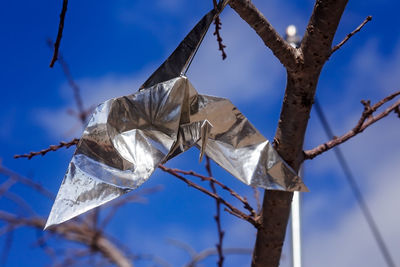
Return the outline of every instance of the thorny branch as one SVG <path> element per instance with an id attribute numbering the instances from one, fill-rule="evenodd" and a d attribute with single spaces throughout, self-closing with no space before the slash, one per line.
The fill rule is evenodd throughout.
<path id="1" fill-rule="evenodd" d="M 40 155 L 44 156 L 46 154 L 51 151 L 55 151 L 63 147 L 68 148 L 74 145 L 78 144 L 79 140 L 78 138 L 74 138 L 74 139 L 68 142 L 61 141 L 59 144 L 60 145 L 52 145 L 45 149 L 35 152 L 32 151 L 26 154 L 14 155 L 14 158 L 26 158 L 30 159 L 35 156 Z"/>
<path id="2" fill-rule="evenodd" d="M 331 51 L 331 55 L 343 46 L 349 39 L 363 28 L 368 22 L 372 20 L 372 16 L 367 16 L 366 18 L 355 30 L 348 34 L 346 36 L 342 41 L 333 47 Z"/>
<path id="3" fill-rule="evenodd" d="M 386 97 L 378 102 L 372 106 L 370 105 L 370 101 L 366 101 L 362 100 L 361 102 L 364 106 L 364 110 L 356 126 L 352 129 L 343 135 L 339 137 L 333 139 L 310 150 L 304 151 L 305 159 L 312 159 L 317 156 L 327 151 L 340 144 L 345 142 L 356 135 L 364 131 L 368 127 L 388 115 L 392 112 L 396 113 L 399 108 L 400 104 L 400 99 L 377 115 L 373 115 L 382 105 L 390 101 L 399 95 L 400 95 L 400 90 Z"/>
<path id="4" fill-rule="evenodd" d="M 54 44 L 54 51 L 53 56 L 50 63 L 50 67 L 52 68 L 57 60 L 58 58 L 58 54 L 62 36 L 64 27 L 64 22 L 68 4 L 68 0 L 63 0 L 63 4 L 62 9 L 60 15 L 60 19 L 58 31 L 55 43 Z"/>

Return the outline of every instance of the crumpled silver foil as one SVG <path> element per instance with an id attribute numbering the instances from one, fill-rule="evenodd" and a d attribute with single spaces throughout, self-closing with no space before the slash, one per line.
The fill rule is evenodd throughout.
<path id="1" fill-rule="evenodd" d="M 99 105 L 90 118 L 71 161 L 47 221 L 45 228 L 65 221 L 114 199 L 138 187 L 147 180 L 158 166 L 194 146 L 200 148 L 200 160 L 205 154 L 230 173 L 245 184 L 273 190 L 296 191 L 308 191 L 301 179 L 280 157 L 269 142 L 228 99 L 198 94 L 184 73 L 200 44 L 210 24 L 218 13 L 213 9 L 198 23 L 173 53 L 145 83 L 138 92 L 130 95 L 111 99 Z"/>

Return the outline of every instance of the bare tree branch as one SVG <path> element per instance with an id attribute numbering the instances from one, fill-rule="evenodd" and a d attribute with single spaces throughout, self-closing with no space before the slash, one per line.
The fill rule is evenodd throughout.
<path id="1" fill-rule="evenodd" d="M 203 187 L 200 186 L 187 179 L 172 169 L 160 164 L 159 168 L 164 171 L 171 174 L 177 178 L 181 180 L 190 186 L 196 189 L 217 200 L 217 199 L 228 208 L 227 211 L 233 215 L 237 217 L 247 221 L 254 225 L 257 229 L 259 226 L 258 218 L 254 218 L 253 216 L 249 215 L 247 215 L 238 209 L 218 195 L 211 192 Z"/>
<path id="2" fill-rule="evenodd" d="M 328 59 L 331 52 L 331 45 L 340 20 L 348 1 L 349 0 L 317 0 L 314 6 L 314 9 L 309 21 L 305 34 L 302 41 L 301 47 L 304 57 L 304 63 L 307 64 L 316 69 L 321 69 L 326 60 Z"/>
<path id="3" fill-rule="evenodd" d="M 198 263 L 213 255 L 219 254 L 217 253 L 219 252 L 215 249 L 211 248 L 202 251 L 196 255 L 191 259 L 192 260 L 183 266 L 186 267 L 193 267 L 197 266 L 197 262 Z M 252 250 L 251 249 L 243 248 L 225 248 L 223 251 L 224 254 L 232 254 L 236 255 L 241 254 L 251 254 Z"/>
<path id="4" fill-rule="evenodd" d="M 252 207 L 249 203 L 246 198 L 241 196 L 236 192 L 235 191 L 219 181 L 212 177 L 207 177 L 193 171 L 187 171 L 179 169 L 170 169 L 174 172 L 192 176 L 197 177 L 204 181 L 207 181 L 215 183 L 223 189 L 229 192 L 232 196 L 236 198 L 241 202 L 243 203 L 244 208 L 248 210 L 252 215 L 252 216 L 256 216 L 258 214 L 257 213 Z"/>
<path id="5" fill-rule="evenodd" d="M 367 16 L 366 18 L 355 30 L 348 34 L 346 36 L 343 40 L 332 48 L 330 55 L 331 55 L 343 46 L 349 39 L 363 28 L 368 22 L 372 20 L 372 16 Z"/>
<path id="6" fill-rule="evenodd" d="M 219 16 L 217 16 L 214 21 L 215 26 L 215 30 L 213 34 L 214 35 L 217 37 L 217 41 L 218 43 L 219 49 L 221 52 L 222 56 L 222 60 L 225 60 L 227 56 L 225 51 L 224 49 L 226 46 L 221 42 L 223 41 L 221 36 L 220 34 L 221 26 L 222 24 Z"/>
<path id="7" fill-rule="evenodd" d="M 45 188 L 40 184 L 30 179 L 12 171 L 8 169 L 1 165 L 0 166 L 0 174 L 2 174 L 6 176 L 15 181 L 28 186 L 30 187 L 41 194 L 51 199 L 55 198 L 54 194 Z"/>
<path id="8" fill-rule="evenodd" d="M 67 80 L 69 85 L 73 91 L 75 103 L 76 103 L 78 112 L 77 116 L 83 125 L 84 125 L 88 116 L 92 112 L 93 108 L 89 108 L 85 110 L 82 97 L 81 96 L 81 90 L 77 83 L 75 81 L 72 75 L 68 64 L 64 59 L 60 52 L 58 52 L 58 63 L 61 65 L 63 73 Z M 50 47 L 54 46 L 52 40 L 48 39 L 47 42 Z M 72 112 L 69 112 L 73 115 L 76 115 Z"/>
<path id="9" fill-rule="evenodd" d="M 68 0 L 63 0 L 63 4 L 62 9 L 60 15 L 60 19 L 58 31 L 55 43 L 54 44 L 54 51 L 53 56 L 50 63 L 50 68 L 52 68 L 57 60 L 58 58 L 58 53 L 60 45 L 64 27 L 64 22 L 68 4 Z"/>
<path id="10" fill-rule="evenodd" d="M 51 227 L 47 230 L 58 235 L 59 235 L 68 240 L 84 244 L 99 252 L 106 258 L 120 267 L 133 267 L 133 265 L 114 244 L 99 232 L 94 231 L 85 224 L 81 224 L 71 221 L 59 225 Z M 4 211 L 0 211 L 0 220 L 4 221 L 15 227 L 27 226 L 42 230 L 45 225 L 45 219 L 38 217 L 18 217 Z"/>
<path id="11" fill-rule="evenodd" d="M 14 158 L 26 158 L 30 159 L 35 156 L 40 155 L 44 156 L 47 153 L 51 151 L 55 151 L 63 147 L 68 148 L 74 145 L 78 144 L 79 140 L 78 138 L 74 138 L 74 139 L 68 142 L 61 141 L 59 144 L 60 145 L 52 145 L 45 149 L 41 150 L 37 152 L 30 152 L 26 154 L 16 155 L 15 154 Z"/>
<path id="12" fill-rule="evenodd" d="M 142 195 L 151 194 L 162 190 L 163 186 L 155 186 L 150 188 L 144 189 L 131 195 L 124 198 L 122 198 L 113 202 L 109 204 L 110 210 L 109 212 L 102 221 L 100 225 L 100 229 L 101 229 L 105 228 L 108 224 L 114 217 L 119 208 L 128 203 L 137 202 L 144 202 L 145 200 L 142 196 Z"/>
<path id="13" fill-rule="evenodd" d="M 229 4 L 239 15 L 242 19 L 248 23 L 256 32 L 263 41 L 266 46 L 270 48 L 273 53 L 286 68 L 290 69 L 294 69 L 296 66 L 296 59 L 300 59 L 301 55 L 300 51 L 294 48 L 283 39 L 277 32 L 267 19 L 263 15 L 250 0 L 231 0 Z"/>
<path id="14" fill-rule="evenodd" d="M 214 218 L 216 222 L 218 234 L 218 244 L 217 242 L 216 247 L 218 254 L 218 258 L 217 265 L 218 267 L 222 267 L 223 265 L 224 260 L 223 247 L 223 238 L 225 233 L 222 229 L 221 222 L 221 216 L 220 212 L 221 208 L 221 203 L 217 198 L 216 203 L 216 214 Z M 206 163 L 205 167 L 208 173 L 209 177 L 212 177 L 212 174 L 210 162 L 210 158 L 206 155 Z M 214 194 L 218 194 L 216 189 L 214 181 L 210 181 L 210 186 Z"/>
<path id="15" fill-rule="evenodd" d="M 377 109 L 400 94 L 400 91 L 399 91 L 392 94 L 378 102 L 374 105 L 370 107 L 370 101 L 361 101 L 364 106 L 364 110 L 356 126 L 352 129 L 340 137 L 335 138 L 310 150 L 304 152 L 305 159 L 312 159 L 321 154 L 331 149 L 336 146 L 345 142 L 351 138 L 364 131 L 368 127 L 391 113 L 396 111 L 400 105 L 400 100 L 399 100 L 393 104 L 377 115 L 373 117 L 373 113 L 377 111 Z"/>
<path id="16" fill-rule="evenodd" d="M 287 81 L 285 93 L 275 137 L 275 147 L 280 156 L 297 172 L 303 159 L 303 148 L 304 138 L 311 110 L 320 73 L 330 54 L 333 38 L 348 0 L 317 0 L 316 2 L 300 47 L 298 50 L 302 57 L 294 57 L 294 63 L 287 68 Z M 258 229 L 252 261 L 252 267 L 278 267 L 287 227 L 293 193 L 289 192 L 268 190 L 264 194 L 261 216 L 262 227 Z M 286 52 L 283 57 L 293 58 L 292 54 Z"/>

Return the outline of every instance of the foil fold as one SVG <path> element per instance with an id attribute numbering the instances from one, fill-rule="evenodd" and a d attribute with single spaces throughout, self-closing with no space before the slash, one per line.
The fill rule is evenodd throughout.
<path id="1" fill-rule="evenodd" d="M 200 150 L 199 161 L 206 155 L 246 185 L 255 186 L 271 190 L 298 191 L 309 191 L 294 170 L 284 162 L 269 142 L 228 99 L 199 94 L 184 75 L 211 23 L 229 1 L 220 1 L 218 10 L 212 10 L 204 16 L 169 57 L 149 78 L 135 94 L 111 99 L 97 106 L 89 120 L 70 163 L 52 208 L 45 227 L 61 223 L 123 195 L 143 184 L 159 165 L 195 146 Z"/>

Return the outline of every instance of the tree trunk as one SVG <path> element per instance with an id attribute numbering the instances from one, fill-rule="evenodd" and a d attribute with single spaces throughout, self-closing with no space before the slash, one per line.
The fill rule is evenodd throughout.
<path id="1" fill-rule="evenodd" d="M 333 38 L 348 0 L 317 0 L 299 49 L 291 48 L 274 29 L 257 8 L 248 0 L 231 0 L 230 5 L 256 32 L 287 70 L 287 83 L 279 121 L 274 141 L 275 147 L 284 160 L 297 171 L 304 159 L 303 146 L 304 138 L 314 98 L 319 76 L 324 64 L 330 56 Z M 262 207 L 262 225 L 258 231 L 252 261 L 252 267 L 278 267 L 285 235 L 293 193 L 287 192 L 266 190 Z"/>

